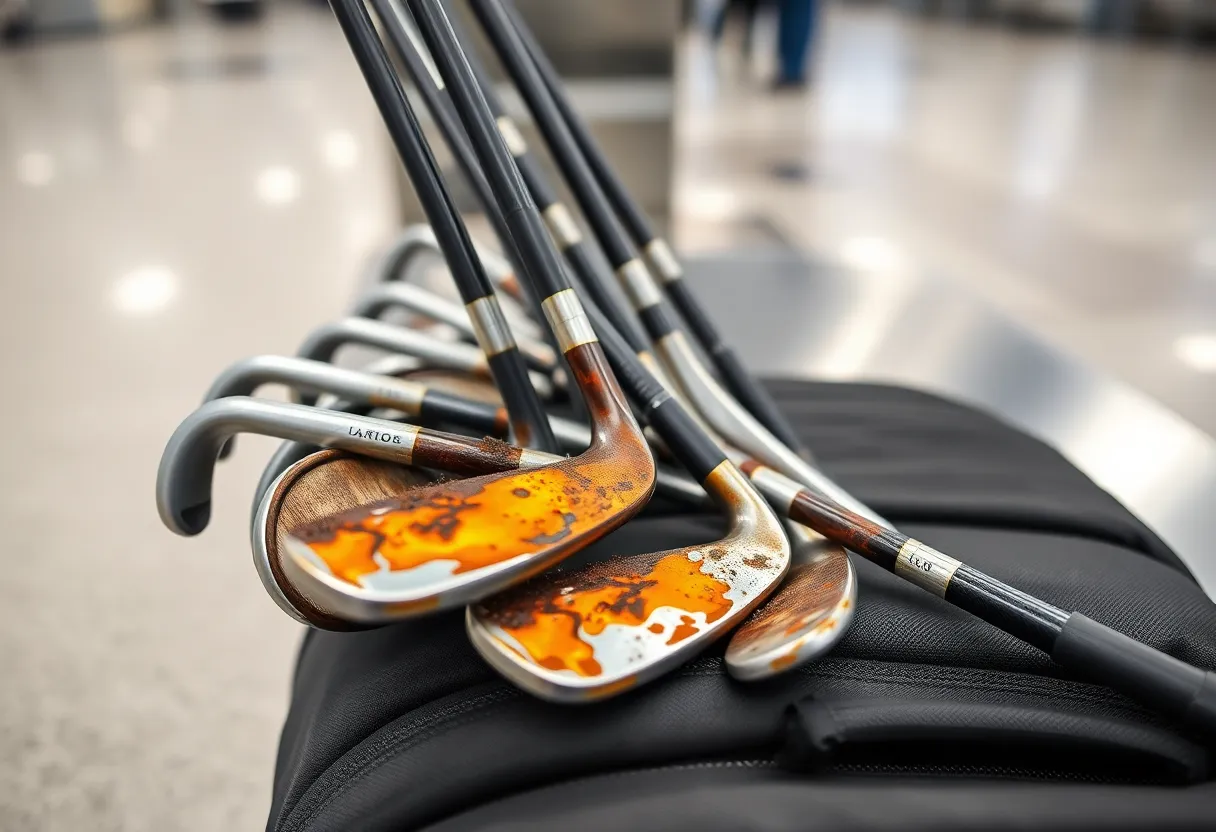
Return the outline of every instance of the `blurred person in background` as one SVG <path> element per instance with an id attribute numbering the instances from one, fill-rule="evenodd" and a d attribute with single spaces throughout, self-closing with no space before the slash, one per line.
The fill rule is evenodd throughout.
<path id="1" fill-rule="evenodd" d="M 807 84 L 810 46 L 815 33 L 818 10 L 818 0 L 771 0 L 777 11 L 777 74 L 773 81 L 774 90 L 802 90 Z M 720 42 L 729 18 L 736 14 L 742 17 L 743 29 L 741 45 L 744 57 L 750 56 L 756 19 L 760 11 L 769 4 L 769 0 L 724 0 L 711 22 L 711 34 L 715 42 Z"/>
<path id="2" fill-rule="evenodd" d="M 818 0 L 778 0 L 778 30 L 777 34 L 778 74 L 773 83 L 774 90 L 800 90 L 806 87 L 808 80 L 809 51 L 816 27 L 818 12 Z"/>

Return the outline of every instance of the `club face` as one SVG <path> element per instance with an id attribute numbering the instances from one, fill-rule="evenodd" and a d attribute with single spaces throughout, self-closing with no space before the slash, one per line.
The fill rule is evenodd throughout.
<path id="1" fill-rule="evenodd" d="M 789 573 L 779 589 L 735 631 L 726 652 L 726 665 L 731 677 L 745 681 L 753 681 L 779 674 L 822 656 L 840 641 L 852 620 L 856 605 L 857 581 L 851 561 L 843 548 L 820 537 L 791 530 L 793 542 L 793 561 Z"/>
<path id="2" fill-rule="evenodd" d="M 586 454 L 554 464 L 508 474 L 482 476 L 424 487 L 298 528 L 284 537 L 283 570 L 306 592 L 343 616 L 370 623 L 394 620 L 471 602 L 544 569 L 625 522 L 643 506 L 653 492 L 654 464 L 646 445 L 628 434 L 612 439 L 600 438 Z"/>
<path id="3" fill-rule="evenodd" d="M 777 518 L 733 465 L 725 463 L 712 473 L 706 485 L 731 516 L 731 531 L 723 541 L 612 560 L 568 572 L 549 573 L 470 607 L 466 620 L 471 641 L 482 656 L 513 683 L 544 699 L 560 702 L 588 702 L 616 695 L 654 678 L 687 660 L 744 618 L 774 588 L 789 567 L 790 547 Z"/>

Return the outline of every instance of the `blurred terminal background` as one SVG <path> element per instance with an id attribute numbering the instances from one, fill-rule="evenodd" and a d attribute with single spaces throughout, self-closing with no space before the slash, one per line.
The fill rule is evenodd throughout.
<path id="1" fill-rule="evenodd" d="M 307 332 L 346 309 L 370 257 L 420 214 L 328 7 L 304 0 L 0 0 L 0 267 L 6 296 L 3 344 L 7 470 L 0 606 L 0 829 L 251 829 L 265 824 L 274 754 L 299 629 L 266 600 L 247 561 L 247 500 L 273 441 L 251 439 L 217 475 L 215 520 L 200 540 L 173 539 L 154 513 L 151 487 L 163 442 L 224 366 L 250 354 L 292 352 Z M 734 3 L 724 16 L 721 0 L 518 0 L 628 183 L 702 269 L 701 290 L 758 369 L 826 378 L 881 378 L 931 386 L 962 367 L 970 397 L 1055 443 L 1180 548 L 1199 509 L 1177 509 L 1179 494 L 1212 496 L 1210 435 L 1216 433 L 1216 6 L 1205 0 L 933 0 Z M 788 19 L 815 5 L 804 74 L 782 73 Z M 995 331 L 1023 346 L 1015 359 L 965 363 Z"/>

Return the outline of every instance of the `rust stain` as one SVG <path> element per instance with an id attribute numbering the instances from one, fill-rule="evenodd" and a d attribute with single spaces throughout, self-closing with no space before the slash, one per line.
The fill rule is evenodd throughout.
<path id="1" fill-rule="evenodd" d="M 677 643 L 697 633 L 698 629 L 695 625 L 695 619 L 690 616 L 681 616 L 680 624 L 674 629 L 671 638 L 666 642 L 669 646 Z"/>
<path id="2" fill-rule="evenodd" d="M 412 569 L 434 560 L 455 561 L 457 573 L 497 564 L 594 530 L 608 515 L 623 510 L 646 496 L 641 490 L 613 494 L 609 500 L 579 505 L 572 496 L 583 492 L 586 480 L 602 477 L 614 467 L 610 462 L 592 462 L 575 471 L 568 463 L 507 476 L 487 476 L 444 483 L 407 492 L 400 497 L 367 506 L 293 532 L 340 579 L 359 586 L 361 577 L 381 570 L 377 555 L 394 571 Z"/>
<path id="3" fill-rule="evenodd" d="M 787 654 L 771 661 L 770 664 L 771 669 L 780 672 L 790 667 L 796 662 L 797 658 L 796 654 Z"/>
<path id="4" fill-rule="evenodd" d="M 509 435 L 510 421 L 509 415 L 505 407 L 501 407 L 496 410 L 494 417 L 494 426 L 493 424 L 494 435 L 501 438 L 504 438 Z"/>
<path id="5" fill-rule="evenodd" d="M 604 672 L 591 644 L 582 635 L 600 635 L 609 624 L 641 627 L 656 608 L 671 607 L 687 612 L 667 644 L 684 640 L 698 631 L 691 613 L 703 613 L 710 624 L 729 612 L 734 604 L 724 596 L 731 588 L 722 581 L 700 572 L 700 563 L 690 560 L 685 550 L 613 560 L 570 574 L 548 574 L 478 604 L 477 615 L 508 633 L 538 665 L 554 670 L 570 670 L 587 678 Z M 655 634 L 662 633 L 664 628 L 656 623 L 646 628 Z"/>
<path id="6" fill-rule="evenodd" d="M 646 504 L 654 488 L 654 460 L 597 343 L 592 342 L 567 350 L 566 359 L 586 400 L 594 429 L 592 446 L 581 456 L 540 468 L 474 477 L 410 490 L 391 499 L 374 502 L 289 530 L 341 579 L 357 586 L 363 577 L 385 569 L 404 572 L 434 561 L 452 562 L 456 573 L 486 568 L 532 554 L 551 562 L 623 524 Z M 482 454 L 499 460 L 482 467 L 480 472 L 518 464 L 520 450 L 488 437 L 479 443 Z M 606 489 L 592 497 L 599 483 L 633 484 L 629 490 Z M 415 447 L 415 463 L 426 464 L 419 459 L 420 444 Z M 520 489 L 528 491 L 528 499 L 517 496 Z"/>
<path id="7" fill-rule="evenodd" d="M 743 623 L 734 635 L 732 644 L 741 649 L 763 651 L 784 647 L 792 639 L 811 631 L 820 631 L 830 621 L 832 627 L 836 626 L 833 615 L 840 598 L 840 587 L 845 585 L 848 566 L 846 558 L 841 556 L 826 564 L 821 561 L 795 564 L 779 589 Z"/>

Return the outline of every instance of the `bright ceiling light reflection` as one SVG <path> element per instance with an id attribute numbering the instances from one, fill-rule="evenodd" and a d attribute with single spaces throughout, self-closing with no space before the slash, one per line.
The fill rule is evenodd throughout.
<path id="1" fill-rule="evenodd" d="M 898 269 L 904 262 L 902 254 L 897 246 L 885 238 L 877 236 L 857 236 L 847 239 L 841 246 L 840 257 L 847 264 L 859 270 L 877 272 Z"/>
<path id="2" fill-rule="evenodd" d="M 49 184 L 53 181 L 56 171 L 55 161 L 49 154 L 38 151 L 31 151 L 20 156 L 17 161 L 17 174 L 19 181 L 26 185 L 33 187 L 41 187 Z"/>
<path id="3" fill-rule="evenodd" d="M 177 294 L 178 284 L 176 275 L 168 269 L 157 266 L 148 266 L 134 270 L 123 277 L 115 284 L 113 292 L 113 301 L 118 311 L 131 315 L 149 315 L 160 311 L 169 305 Z"/>
<path id="4" fill-rule="evenodd" d="M 256 190 L 260 199 L 268 204 L 279 205 L 290 203 L 298 197 L 300 190 L 300 177 L 292 168 L 284 166 L 272 166 L 261 171 L 258 175 L 256 181 Z"/>
<path id="5" fill-rule="evenodd" d="M 334 130 L 326 134 L 322 140 L 322 154 L 325 161 L 332 169 L 343 170 L 353 167 L 359 158 L 359 148 L 356 139 L 349 131 L 341 130 Z"/>
<path id="6" fill-rule="evenodd" d="M 1177 358 L 1195 370 L 1202 372 L 1216 372 L 1216 333 L 1201 333 L 1184 336 L 1177 339 L 1174 344 L 1174 351 Z"/>

